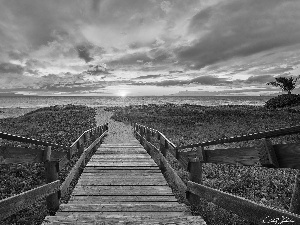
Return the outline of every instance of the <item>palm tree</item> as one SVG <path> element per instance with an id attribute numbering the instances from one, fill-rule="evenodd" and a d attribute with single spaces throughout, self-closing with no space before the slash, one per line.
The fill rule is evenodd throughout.
<path id="1" fill-rule="evenodd" d="M 268 82 L 267 85 L 271 85 L 277 87 L 279 87 L 284 91 L 288 92 L 288 94 L 291 94 L 291 91 L 295 89 L 297 80 L 300 76 L 299 74 L 299 76 L 295 78 L 291 77 L 287 78 L 288 77 L 279 77 L 274 79 L 277 81 Z"/>

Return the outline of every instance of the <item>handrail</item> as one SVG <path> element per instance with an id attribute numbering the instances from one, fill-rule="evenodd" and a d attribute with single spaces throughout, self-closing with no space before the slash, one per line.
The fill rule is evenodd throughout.
<path id="1" fill-rule="evenodd" d="M 106 134 L 108 129 L 108 123 L 92 128 L 83 132 L 83 134 L 68 148 L 68 158 L 65 152 L 51 152 L 51 147 L 51 143 L 30 139 L 30 141 L 41 145 L 46 144 L 47 149 L 43 151 L 36 149 L 16 147 L 5 147 L 0 150 L 0 164 L 18 162 L 18 163 L 25 162 L 45 162 L 45 175 L 47 184 L 36 188 L 26 192 L 21 193 L 16 196 L 0 200 L 0 209 L 6 209 L 1 211 L 0 220 L 1 220 L 27 207 L 35 202 L 39 198 L 47 196 L 47 206 L 48 210 L 57 210 L 59 207 L 59 199 L 66 194 L 70 184 L 74 177 L 79 171 L 81 167 L 85 165 L 85 158 L 87 157 Z M 60 169 L 72 156 L 72 151 L 74 147 L 78 150 L 80 157 L 61 186 L 58 178 L 58 173 Z M 29 139 L 22 137 L 1 133 L 3 137 L 7 137 L 11 140 L 24 141 L 28 141 Z M 11 159 L 19 153 L 24 153 L 27 155 L 24 159 L 19 158 L 15 159 Z M 84 149 L 84 143 L 90 143 L 88 147 Z M 58 157 L 53 160 L 51 155 Z M 93 143 L 88 142 L 90 139 Z M 60 146 L 55 144 L 53 146 Z M 90 138 L 92 134 L 92 138 Z"/>
<path id="2" fill-rule="evenodd" d="M 246 141 L 264 138 L 271 138 L 276 137 L 293 134 L 300 133 L 300 126 L 294 126 L 290 127 L 278 129 L 262 132 L 254 133 L 246 135 L 238 136 L 227 138 L 217 139 L 215 140 L 198 143 L 180 146 L 177 147 L 178 151 L 180 149 L 192 148 L 197 147 L 202 147 L 212 145 L 227 143 L 237 142 Z"/>
<path id="3" fill-rule="evenodd" d="M 59 145 L 57 144 L 43 141 L 34 139 L 33 138 L 29 138 L 15 135 L 2 132 L 0 132 L 0 138 L 8 140 L 16 141 L 21 142 L 32 144 L 40 145 L 45 146 L 50 146 L 62 148 L 70 148 L 67 146 Z"/>
<path id="4" fill-rule="evenodd" d="M 162 157 L 166 157 L 168 151 L 174 156 L 181 165 L 189 174 L 189 179 L 187 191 L 187 199 L 193 204 L 198 204 L 199 196 L 210 201 L 215 201 L 215 198 L 205 196 L 206 192 L 213 195 L 216 193 L 222 198 L 227 198 L 226 201 L 220 200 L 217 204 L 224 208 L 234 212 L 236 207 L 235 204 L 239 204 L 243 209 L 239 215 L 249 219 L 254 212 L 255 205 L 250 204 L 249 200 L 244 200 L 235 196 L 230 196 L 214 189 L 210 189 L 202 185 L 202 163 L 220 163 L 249 166 L 260 166 L 276 168 L 287 168 L 300 169 L 300 143 L 284 144 L 277 144 L 273 145 L 271 141 L 267 138 L 298 133 L 300 132 L 300 126 L 279 129 L 231 138 L 221 139 L 192 145 L 188 145 L 188 148 L 202 146 L 195 151 L 178 151 L 183 148 L 178 148 L 171 142 L 160 132 L 154 129 L 136 123 L 133 124 L 136 137 L 148 152 L 152 149 L 157 149 L 154 145 L 149 143 L 151 140 L 150 135 L 155 136 L 159 144 L 159 149 L 155 150 L 160 152 Z M 289 212 L 280 212 L 277 210 L 270 212 L 272 215 L 276 214 L 280 216 L 286 216 L 291 217 L 292 213 L 300 214 L 300 172 L 299 170 L 295 180 L 295 186 Z M 259 145 L 250 147 L 208 150 L 201 147 L 205 146 L 222 143 L 229 140 L 232 142 L 237 141 L 253 140 L 255 139 L 261 139 Z M 293 219 L 300 221 L 300 215 L 296 215 Z M 269 210 L 268 207 L 262 206 L 257 207 L 263 207 L 265 212 Z M 252 211 L 247 214 L 247 208 Z M 164 162 L 161 158 L 159 164 Z M 162 170 L 164 170 L 165 165 L 163 165 Z"/>

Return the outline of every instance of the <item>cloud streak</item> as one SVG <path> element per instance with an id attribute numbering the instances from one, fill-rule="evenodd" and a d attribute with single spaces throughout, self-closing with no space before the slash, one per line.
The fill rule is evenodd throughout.
<path id="1" fill-rule="evenodd" d="M 177 54 L 180 59 L 185 62 L 195 66 L 195 68 L 199 68 L 235 57 L 246 56 L 273 49 L 300 43 L 300 15 L 298 12 L 300 9 L 300 2 L 292 0 L 285 1 L 275 0 L 256 1 L 258 0 L 231 0 L 229 1 L 224 1 L 212 7 L 208 8 L 202 10 L 193 17 L 189 25 L 189 34 L 195 35 L 195 39 L 187 46 L 182 46 L 177 49 Z"/>

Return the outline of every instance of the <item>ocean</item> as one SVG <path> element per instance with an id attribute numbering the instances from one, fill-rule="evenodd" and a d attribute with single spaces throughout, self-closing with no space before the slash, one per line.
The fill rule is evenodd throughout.
<path id="1" fill-rule="evenodd" d="M 64 105 L 69 104 L 80 105 L 84 105 L 92 107 L 107 106 L 120 106 L 137 105 L 160 104 L 172 103 L 173 104 L 190 104 L 207 106 L 230 105 L 248 105 L 263 106 L 267 100 L 271 98 L 270 96 L 196 96 L 198 97 L 182 96 L 178 97 L 172 96 L 160 96 L 138 97 L 117 97 L 95 96 L 82 96 L 78 97 L 72 96 L 56 96 L 52 97 L 36 96 L 18 96 L 10 97 L 4 96 L 6 97 L 0 97 L 0 108 L 37 108 L 50 106 L 55 105 Z"/>

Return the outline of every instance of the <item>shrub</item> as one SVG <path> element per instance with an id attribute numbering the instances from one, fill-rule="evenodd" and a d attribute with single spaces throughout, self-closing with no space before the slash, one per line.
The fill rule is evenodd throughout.
<path id="1" fill-rule="evenodd" d="M 295 106 L 300 105 L 300 95 L 292 94 L 282 94 L 284 95 L 280 95 L 269 100 L 265 103 L 265 107 L 268 108 L 279 108 Z"/>

